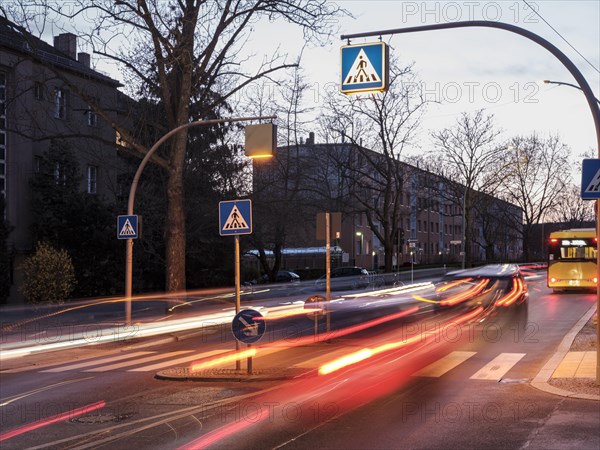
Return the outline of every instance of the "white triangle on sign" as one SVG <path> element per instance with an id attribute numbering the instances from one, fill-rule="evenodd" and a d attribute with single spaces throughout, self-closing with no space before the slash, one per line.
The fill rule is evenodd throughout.
<path id="1" fill-rule="evenodd" d="M 595 175 L 589 183 L 586 189 L 585 188 L 585 193 L 596 193 L 600 192 L 600 168 L 596 173 Z"/>
<path id="2" fill-rule="evenodd" d="M 244 219 L 238 209 L 236 205 L 234 205 L 222 229 L 225 230 L 248 229 L 250 227 L 246 223 Z"/>
<path id="3" fill-rule="evenodd" d="M 382 82 L 377 72 L 364 51 L 365 50 L 361 48 L 354 62 L 345 77 L 344 81 L 344 85 L 359 84 L 377 82 Z"/>
<path id="4" fill-rule="evenodd" d="M 120 236 L 134 236 L 137 234 L 136 233 L 131 224 L 129 219 L 126 219 L 124 224 L 120 232 L 119 233 Z"/>

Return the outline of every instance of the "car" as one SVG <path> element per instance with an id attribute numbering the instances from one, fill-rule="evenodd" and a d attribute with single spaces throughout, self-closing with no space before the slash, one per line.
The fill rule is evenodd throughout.
<path id="1" fill-rule="evenodd" d="M 331 270 L 330 275 L 331 285 L 331 289 L 338 290 L 354 290 L 368 287 L 370 283 L 369 273 L 366 268 L 358 267 L 339 267 Z M 316 280 L 316 284 L 319 289 L 325 289 L 326 278 L 325 274 Z"/>
<path id="2" fill-rule="evenodd" d="M 301 278 L 300 277 L 299 275 L 294 272 L 285 270 L 282 270 L 277 272 L 276 278 L 276 282 L 299 282 Z"/>
<path id="3" fill-rule="evenodd" d="M 518 265 L 514 264 L 492 264 L 479 267 L 455 271 L 445 275 L 441 284 L 436 289 L 439 296 L 438 300 L 441 307 L 461 304 L 480 305 L 487 309 L 491 308 L 496 310 L 513 309 L 526 310 L 529 296 L 527 285 Z"/>

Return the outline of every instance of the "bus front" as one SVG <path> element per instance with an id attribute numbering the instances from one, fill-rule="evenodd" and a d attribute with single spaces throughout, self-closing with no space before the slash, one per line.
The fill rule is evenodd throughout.
<path id="1" fill-rule="evenodd" d="M 550 234 L 548 262 L 548 272 L 547 285 L 555 291 L 570 289 L 597 289 L 596 239 L 592 230 L 590 232 L 580 233 L 557 232 Z"/>

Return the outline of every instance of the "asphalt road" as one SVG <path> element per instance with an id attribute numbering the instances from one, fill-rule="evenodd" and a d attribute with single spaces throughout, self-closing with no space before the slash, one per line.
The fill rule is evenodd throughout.
<path id="1" fill-rule="evenodd" d="M 529 385 L 567 333 L 596 300 L 593 294 L 551 294 L 540 279 L 528 282 L 531 295 L 527 317 L 499 317 L 479 323 L 442 328 L 449 316 L 425 313 L 412 321 L 397 321 L 330 341 L 273 351 L 253 362 L 256 368 L 316 367 L 341 355 L 380 347 L 426 330 L 429 338 L 416 344 L 389 350 L 330 374 L 317 376 L 314 371 L 298 379 L 268 382 L 172 382 L 153 378 L 160 369 L 185 365 L 201 357 L 234 347 L 228 327 L 206 329 L 204 334 L 176 342 L 132 348 L 130 343 L 114 343 L 35 355 L 2 362 L 0 370 L 0 443 L 3 449 L 40 448 L 274 448 L 557 448 L 597 449 L 600 444 L 600 402 L 570 399 L 538 391 Z M 312 332 L 314 323 L 304 316 L 286 320 L 271 329 L 271 341 L 279 340 L 285 332 L 289 341 Z M 350 320 L 357 319 L 351 308 L 339 313 Z"/>

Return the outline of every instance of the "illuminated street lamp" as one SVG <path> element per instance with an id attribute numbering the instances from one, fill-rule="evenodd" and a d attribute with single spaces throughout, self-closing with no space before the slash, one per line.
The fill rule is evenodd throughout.
<path id="1" fill-rule="evenodd" d="M 251 117 L 199 120 L 183 124 L 169 131 L 156 142 L 148 151 L 140 163 L 132 181 L 128 201 L 127 215 L 132 216 L 134 213 L 134 207 L 136 191 L 142 172 L 152 156 L 164 142 L 183 130 L 193 127 L 233 122 L 238 122 L 271 119 L 275 119 L 277 116 L 268 116 L 266 117 Z M 129 238 L 126 242 L 125 287 L 125 306 L 126 324 L 131 325 L 132 278 L 133 268 L 133 239 Z M 264 146 L 263 138 L 266 128 L 261 128 L 257 134 L 262 138 L 257 140 L 257 157 L 260 151 Z M 236 292 L 239 291 L 239 275 L 236 284 Z M 271 154 L 272 149 L 275 144 L 271 144 Z M 273 124 L 265 124 L 273 127 Z M 271 127 L 271 133 L 275 132 Z"/>

